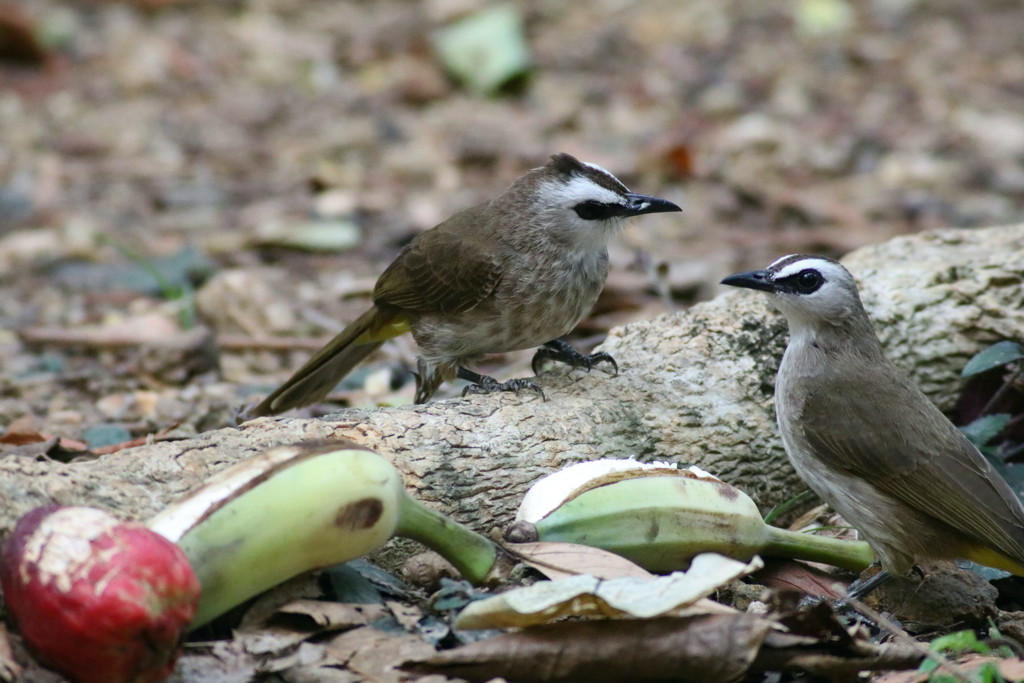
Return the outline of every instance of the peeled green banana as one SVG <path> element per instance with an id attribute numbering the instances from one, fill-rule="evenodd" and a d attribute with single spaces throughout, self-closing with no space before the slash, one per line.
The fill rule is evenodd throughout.
<path id="1" fill-rule="evenodd" d="M 545 505 L 536 514 L 528 509 L 528 493 L 517 521 L 505 535 L 508 541 L 561 541 L 595 546 L 621 555 L 652 571 L 664 572 L 685 568 L 693 556 L 705 552 L 715 552 L 741 560 L 748 560 L 756 554 L 817 561 L 853 570 L 863 569 L 874 559 L 870 548 L 865 542 L 847 541 L 780 529 L 766 524 L 753 501 L 740 490 L 705 473 L 695 474 L 669 467 L 646 468 L 642 466 L 599 478 L 590 484 L 573 483 L 565 501 Z"/>
<path id="2" fill-rule="evenodd" d="M 200 626 L 244 600 L 302 572 L 345 562 L 378 549 L 395 534 L 415 539 L 441 553 L 470 581 L 482 583 L 496 566 L 499 551 L 494 543 L 420 504 L 406 494 L 400 475 L 388 461 L 357 444 L 332 444 L 320 446 L 287 446 L 274 448 L 226 470 L 198 490 L 151 519 L 149 528 L 177 543 L 184 550 L 202 586 L 202 596 L 192 627 Z"/>

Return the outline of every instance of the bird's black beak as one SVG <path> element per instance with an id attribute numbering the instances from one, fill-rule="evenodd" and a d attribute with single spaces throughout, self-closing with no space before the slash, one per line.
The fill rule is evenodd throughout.
<path id="1" fill-rule="evenodd" d="M 768 272 L 764 270 L 757 270 L 733 274 L 721 280 L 721 284 L 769 292 L 777 291 L 775 285 L 770 278 Z"/>
<path id="2" fill-rule="evenodd" d="M 640 194 L 630 193 L 626 195 L 626 205 L 621 215 L 626 217 L 652 213 L 669 212 L 678 212 L 683 210 L 674 203 L 664 199 Z"/>

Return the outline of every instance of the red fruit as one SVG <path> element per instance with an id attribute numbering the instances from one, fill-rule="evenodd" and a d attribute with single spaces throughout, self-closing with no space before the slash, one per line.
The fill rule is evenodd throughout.
<path id="1" fill-rule="evenodd" d="M 151 683 L 165 679 L 172 672 L 182 638 L 194 614 L 201 588 L 183 552 L 177 546 L 142 525 L 120 521 L 108 513 L 94 508 L 51 506 L 34 509 L 19 521 L 0 558 L 0 577 L 7 605 L 31 651 L 44 663 L 78 683 Z"/>

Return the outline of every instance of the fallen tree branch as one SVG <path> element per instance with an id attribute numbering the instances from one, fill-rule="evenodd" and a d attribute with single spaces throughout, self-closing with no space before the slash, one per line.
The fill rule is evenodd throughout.
<path id="1" fill-rule="evenodd" d="M 773 378 L 786 340 L 785 324 L 762 297 L 740 292 L 724 295 L 684 312 L 613 329 L 602 349 L 616 357 L 621 369 L 619 376 L 555 369 L 538 380 L 550 400 L 543 402 L 532 394 L 475 396 L 417 406 L 343 411 L 323 419 L 264 418 L 179 441 L 150 444 L 109 454 L 93 461 L 64 464 L 12 456 L 0 458 L 0 531 L 7 533 L 15 519 L 33 506 L 51 502 L 105 506 L 128 518 L 145 518 L 226 466 L 272 446 L 297 441 L 348 438 L 373 448 L 396 463 L 414 494 L 483 531 L 508 522 L 527 486 L 540 476 L 571 462 L 602 457 L 636 457 L 698 464 L 746 490 L 765 508 L 803 488 L 789 467 L 776 434 L 773 410 Z M 1024 338 L 1024 225 L 980 230 L 947 230 L 901 238 L 852 253 L 845 261 L 862 283 L 864 301 L 892 359 L 912 373 L 925 392 L 947 409 L 959 390 L 959 371 L 974 352 L 996 340 Z"/>

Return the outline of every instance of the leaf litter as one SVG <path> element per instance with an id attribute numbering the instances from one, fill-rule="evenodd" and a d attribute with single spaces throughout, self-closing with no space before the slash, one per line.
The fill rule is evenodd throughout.
<path id="1" fill-rule="evenodd" d="M 876 3 L 864 8 L 839 0 L 772 6 L 746 0 L 645 3 L 532 4 L 506 24 L 505 65 L 473 86 L 498 97 L 473 95 L 432 52 L 431 39 L 480 9 L 470 2 L 296 3 L 280 0 L 241 7 L 149 0 L 81 6 L 30 0 L 0 7 L 0 27 L 15 37 L 0 58 L 0 371 L 3 455 L 25 461 L 101 457 L 107 449 L 87 445 L 99 425 L 131 439 L 170 438 L 230 424 L 240 403 L 272 386 L 365 305 L 374 279 L 411 236 L 492 193 L 552 152 L 564 149 L 606 166 L 632 186 L 683 201 L 686 218 L 625 231 L 612 248 L 609 287 L 574 339 L 592 347 L 612 326 L 683 307 L 713 294 L 718 277 L 796 250 L 836 254 L 886 237 L 936 226 L 1016 223 L 1024 207 L 1020 31 L 1024 9 L 1012 3 Z M 562 622 L 495 638 L 474 672 L 529 678 L 560 652 L 576 667 L 636 661 L 636 677 L 691 670 L 722 681 L 761 668 L 898 662 L 862 636 L 841 640 L 831 628 L 779 632 L 746 614 L 608 622 Z M 291 680 L 401 679 L 394 663 L 432 655 L 414 633 L 421 618 L 402 610 L 402 638 L 370 624 L 292 628 L 287 645 L 253 654 L 227 632 L 211 644 L 190 644 L 178 676 L 189 681 L 249 680 L 259 670 Z M 340 388 L 334 399 L 364 405 L 402 400 L 413 348 L 397 344 L 382 350 L 358 385 Z M 964 391 L 975 417 L 1002 383 L 979 373 Z M 1005 453 L 1020 444 L 1020 432 L 995 432 L 991 418 L 982 435 Z M 549 548 L 533 559 L 578 571 L 593 555 L 553 557 Z M 824 582 L 782 572 L 776 588 Z M 3 650 L 4 676 L 24 658 L 13 636 L 14 660 Z M 998 408 L 1019 417 L 1018 399 L 1006 393 Z M 686 659 L 704 634 L 708 658 Z M 522 90 L 501 87 L 528 69 Z M 206 328 L 187 322 L 192 307 L 199 308 Z M 500 358 L 499 369 L 527 361 Z M 770 599 L 757 609 L 778 614 Z M 303 599 L 333 599 L 329 590 Z M 36 667 L 28 678 L 48 680 Z M 242 282 L 224 286 L 230 272 Z"/>

